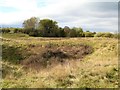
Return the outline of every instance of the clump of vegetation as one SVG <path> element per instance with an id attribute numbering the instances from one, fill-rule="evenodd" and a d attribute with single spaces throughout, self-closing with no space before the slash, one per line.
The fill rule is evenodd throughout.
<path id="1" fill-rule="evenodd" d="M 95 32 L 85 31 L 87 32 L 84 32 L 85 37 L 95 37 L 93 36 L 97 33 Z"/>
<path id="2" fill-rule="evenodd" d="M 112 82 L 116 82 L 116 79 L 118 79 L 118 69 L 116 67 L 112 68 L 109 72 L 106 73 L 106 78 L 107 78 Z"/>
<path id="3" fill-rule="evenodd" d="M 2 47 L 2 59 L 6 61 L 8 61 L 12 63 L 16 63 L 16 64 L 20 62 L 20 60 L 23 60 L 24 58 L 22 55 L 22 50 L 20 50 L 20 47 L 16 47 L 3 44 Z"/>
<path id="4" fill-rule="evenodd" d="M 114 36 L 114 38 L 120 39 L 120 33 L 115 33 Z"/>
<path id="5" fill-rule="evenodd" d="M 9 76 L 14 76 L 16 78 L 20 78 L 23 74 L 22 70 L 19 70 L 21 69 L 12 65 L 13 64 L 8 65 L 7 66 L 8 62 L 4 63 L 2 63 L 2 77 L 3 79 Z M 10 65 L 11 65 L 11 66 L 10 67 Z"/>
<path id="6" fill-rule="evenodd" d="M 98 32 L 100 33 L 96 33 L 95 36 L 96 37 L 104 37 L 113 38 L 114 36 L 114 34 L 107 32 L 108 33 L 104 33 Z"/>

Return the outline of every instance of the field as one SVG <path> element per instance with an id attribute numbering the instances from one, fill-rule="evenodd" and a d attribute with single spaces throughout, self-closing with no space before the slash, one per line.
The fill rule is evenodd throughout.
<path id="1" fill-rule="evenodd" d="M 23 34 L 3 34 L 1 39 L 2 41 L 2 73 L 3 79 L 2 86 L 0 87 L 7 88 L 117 88 L 118 86 L 118 40 L 114 38 L 107 38 L 97 37 L 85 38 L 87 37 L 81 38 L 51 38 L 33 37 Z"/>

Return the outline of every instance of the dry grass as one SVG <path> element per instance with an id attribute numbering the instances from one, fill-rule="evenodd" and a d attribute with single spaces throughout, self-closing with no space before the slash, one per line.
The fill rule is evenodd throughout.
<path id="1" fill-rule="evenodd" d="M 4 69 L 8 75 L 4 77 L 3 86 L 5 88 L 11 88 L 15 87 L 20 88 L 18 87 L 25 88 L 23 87 L 36 88 L 53 88 L 57 87 L 62 88 L 70 88 L 68 87 L 75 88 L 117 88 L 118 86 L 118 77 L 117 79 L 118 73 L 118 50 L 118 46 L 117 48 L 118 43 L 117 39 L 107 38 L 64 38 L 32 38 L 34 37 L 25 38 L 21 37 L 23 38 L 15 39 L 11 39 L 7 40 L 7 38 L 4 38 L 3 42 L 4 44 L 8 44 L 14 46 L 18 46 L 26 48 L 26 52 L 28 51 L 37 54 L 38 51 L 39 53 L 40 47 L 45 47 L 49 44 L 52 44 L 53 47 L 68 46 L 76 47 L 80 45 L 80 44 L 84 44 L 92 46 L 94 48 L 94 52 L 93 53 L 86 56 L 81 60 L 77 59 L 76 60 L 72 58 L 70 59 L 66 58 L 66 62 L 63 64 L 60 63 L 56 65 L 52 65 L 55 67 L 48 67 L 38 71 L 32 69 L 24 70 L 21 65 L 14 65 L 7 62 L 2 62 L 3 64 Z M 9 70 L 6 70 L 11 67 L 13 67 Z"/>

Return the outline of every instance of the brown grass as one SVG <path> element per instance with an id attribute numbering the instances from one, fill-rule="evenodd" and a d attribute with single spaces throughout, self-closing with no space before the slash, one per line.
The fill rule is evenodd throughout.
<path id="1" fill-rule="evenodd" d="M 57 51 L 58 50 L 68 55 L 72 55 L 72 57 L 70 58 L 61 58 L 66 60 L 63 64 L 57 62 L 57 61 L 54 60 L 58 60 L 58 58 L 52 57 L 48 58 L 54 62 L 52 66 L 52 69 L 49 65 L 41 70 L 36 70 L 30 69 L 27 66 L 27 70 L 23 69 L 23 65 L 14 65 L 7 62 L 3 62 L 4 68 L 7 74 L 6 75 L 3 82 L 2 86 L 5 88 L 16 88 L 14 87 L 21 88 L 71 88 L 117 88 L 118 86 L 118 47 L 118 43 L 117 39 L 107 38 L 71 38 L 69 39 L 65 38 L 60 38 L 60 40 L 55 38 L 54 39 L 42 38 L 28 38 L 22 39 L 24 38 L 21 38 L 17 39 L 10 39 L 10 41 L 3 41 L 4 44 L 8 44 L 14 46 L 20 46 L 24 47 L 26 51 L 25 53 L 29 52 L 31 53 L 27 59 L 26 57 L 26 61 L 28 60 L 29 63 L 30 57 L 34 58 L 30 60 L 34 63 L 35 57 L 38 56 L 38 60 L 40 58 L 43 53 L 47 53 L 48 49 L 52 51 L 52 53 L 56 53 Z M 85 53 L 89 51 L 89 48 L 88 51 L 85 47 L 81 48 L 80 45 L 82 44 L 87 45 L 93 48 L 94 50 L 95 51 L 90 54 L 85 54 Z M 83 53 L 81 54 L 81 50 L 87 50 L 85 51 L 84 52 L 85 56 L 82 58 L 78 56 L 83 54 Z M 6 70 L 9 68 L 10 66 L 10 70 Z"/>

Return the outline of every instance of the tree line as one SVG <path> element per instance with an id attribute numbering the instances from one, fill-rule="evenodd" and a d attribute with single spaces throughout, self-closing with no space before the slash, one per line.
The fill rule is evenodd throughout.
<path id="1" fill-rule="evenodd" d="M 44 19 L 40 20 L 40 19 L 35 17 L 31 17 L 31 18 L 24 21 L 23 24 L 23 28 L 0 28 L 0 32 L 5 33 L 22 33 L 30 35 L 28 36 L 41 37 L 109 37 L 109 38 L 113 37 L 117 38 L 118 36 L 118 34 L 113 34 L 109 32 L 103 33 L 104 32 L 99 32 L 99 33 L 87 31 L 85 33 L 81 27 L 75 27 L 71 28 L 67 26 L 66 26 L 63 28 L 58 26 L 58 23 L 56 21 L 49 19 Z"/>

